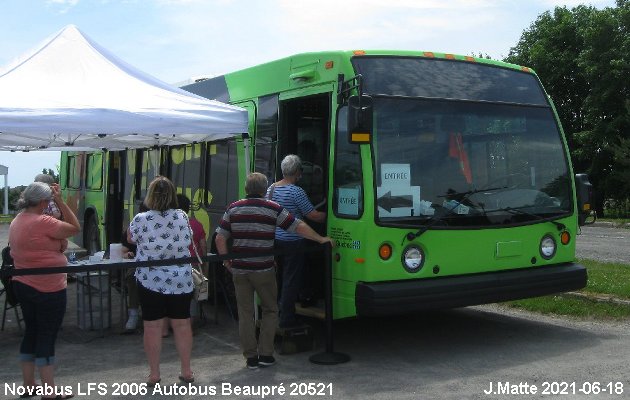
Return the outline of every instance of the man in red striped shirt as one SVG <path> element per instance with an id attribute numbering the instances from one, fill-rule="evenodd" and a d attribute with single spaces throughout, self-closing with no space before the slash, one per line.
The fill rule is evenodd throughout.
<path id="1" fill-rule="evenodd" d="M 243 259 L 225 260 L 223 264 L 233 275 L 239 319 L 239 334 L 247 368 L 254 369 L 275 364 L 275 360 L 273 356 L 275 331 L 278 324 L 277 287 L 275 272 L 274 258 L 271 254 L 274 244 L 276 226 L 322 244 L 327 243 L 334 245 L 330 237 L 322 237 L 305 223 L 298 219 L 277 203 L 265 199 L 268 183 L 266 176 L 260 173 L 251 173 L 247 178 L 245 186 L 246 198 L 232 203 L 226 211 L 217 229 L 215 242 L 219 254 L 228 254 L 228 239 L 232 238 L 232 253 L 267 254 L 257 257 Z M 256 340 L 254 314 L 254 291 L 259 295 L 262 311 L 259 340 Z"/>

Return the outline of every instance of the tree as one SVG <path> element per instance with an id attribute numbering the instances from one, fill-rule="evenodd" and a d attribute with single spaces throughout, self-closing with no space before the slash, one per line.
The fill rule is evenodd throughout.
<path id="1" fill-rule="evenodd" d="M 553 12 L 545 12 L 523 33 L 517 45 L 511 49 L 505 61 L 534 68 L 554 102 L 566 135 L 575 171 L 589 173 L 597 194 L 596 210 L 601 213 L 604 199 L 611 197 L 620 200 L 630 198 L 630 181 L 626 179 L 628 166 L 626 160 L 630 158 L 630 142 L 622 140 L 630 135 L 630 95 L 629 91 L 630 61 L 630 0 L 617 0 L 616 7 L 599 10 L 592 7 L 579 6 L 570 10 L 565 7 L 556 7 Z"/>
<path id="2" fill-rule="evenodd" d="M 16 204 L 19 197 L 26 187 L 27 186 L 17 186 L 9 189 L 8 209 L 14 211 L 16 210 Z M 59 183 L 59 174 L 51 169 L 44 168 L 42 171 L 43 174 L 51 175 L 56 183 Z M 4 189 L 0 187 L 0 210 L 2 210 L 4 205 L 4 195 L 2 194 Z"/>
<path id="3" fill-rule="evenodd" d="M 492 57 L 486 53 L 480 52 L 476 53 L 474 51 L 471 55 L 474 57 L 482 59 L 492 59 Z"/>
<path id="4" fill-rule="evenodd" d="M 8 209 L 14 211 L 16 210 L 16 204 L 22 191 L 27 187 L 23 186 L 16 186 L 18 187 L 9 188 L 8 201 Z M 0 210 L 3 210 L 4 204 L 4 187 L 0 191 Z"/>
<path id="5" fill-rule="evenodd" d="M 591 90 L 584 102 L 587 120 L 591 128 L 590 135 L 592 141 L 598 144 L 604 156 L 597 158 L 600 163 L 598 173 L 603 191 L 607 196 L 617 200 L 630 199 L 630 180 L 627 179 L 630 155 L 630 76 L 630 0 L 617 1 L 617 7 L 604 9 L 595 14 L 584 30 L 585 47 L 579 58 L 580 67 L 585 71 L 591 83 Z"/>
<path id="6" fill-rule="evenodd" d="M 44 168 L 42 171 L 43 174 L 46 174 L 51 175 L 56 183 L 59 183 L 59 176 L 58 172 L 57 175 L 52 169 L 48 169 Z"/>

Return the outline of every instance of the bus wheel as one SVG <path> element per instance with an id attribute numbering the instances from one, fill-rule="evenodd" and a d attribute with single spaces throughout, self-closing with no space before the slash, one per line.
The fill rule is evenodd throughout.
<path id="1" fill-rule="evenodd" d="M 99 230 L 95 215 L 91 214 L 85 222 L 84 227 L 84 237 L 83 244 L 89 255 L 92 255 L 100 250 Z"/>

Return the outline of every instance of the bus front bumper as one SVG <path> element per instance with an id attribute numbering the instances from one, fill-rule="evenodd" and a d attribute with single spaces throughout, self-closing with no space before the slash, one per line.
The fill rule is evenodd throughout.
<path id="1" fill-rule="evenodd" d="M 587 280 L 586 268 L 582 265 L 574 263 L 567 263 L 558 265 L 478 274 L 472 275 L 371 283 L 367 282 L 358 282 L 356 288 L 356 308 L 358 316 L 380 316 L 407 313 L 424 310 L 450 308 L 499 302 L 546 295 L 580 289 L 586 286 Z"/>

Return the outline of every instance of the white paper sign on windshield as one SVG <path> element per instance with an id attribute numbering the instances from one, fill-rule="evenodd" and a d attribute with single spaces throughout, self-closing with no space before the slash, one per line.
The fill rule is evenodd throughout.
<path id="1" fill-rule="evenodd" d="M 359 200 L 360 190 L 357 188 L 338 188 L 338 213 L 346 215 L 359 216 Z"/>
<path id="2" fill-rule="evenodd" d="M 393 217 L 416 216 L 420 215 L 421 211 L 420 202 L 420 186 L 411 186 L 411 177 L 410 164 L 386 164 L 381 164 L 381 186 L 377 187 L 377 201 L 379 217 Z"/>
<path id="3" fill-rule="evenodd" d="M 379 217 L 393 217 L 416 216 L 421 215 L 420 204 L 420 186 L 410 186 L 386 187 L 382 186 L 377 188 L 377 197 Z"/>
<path id="4" fill-rule="evenodd" d="M 410 170 L 410 164 L 381 164 L 381 187 L 411 187 Z"/>

